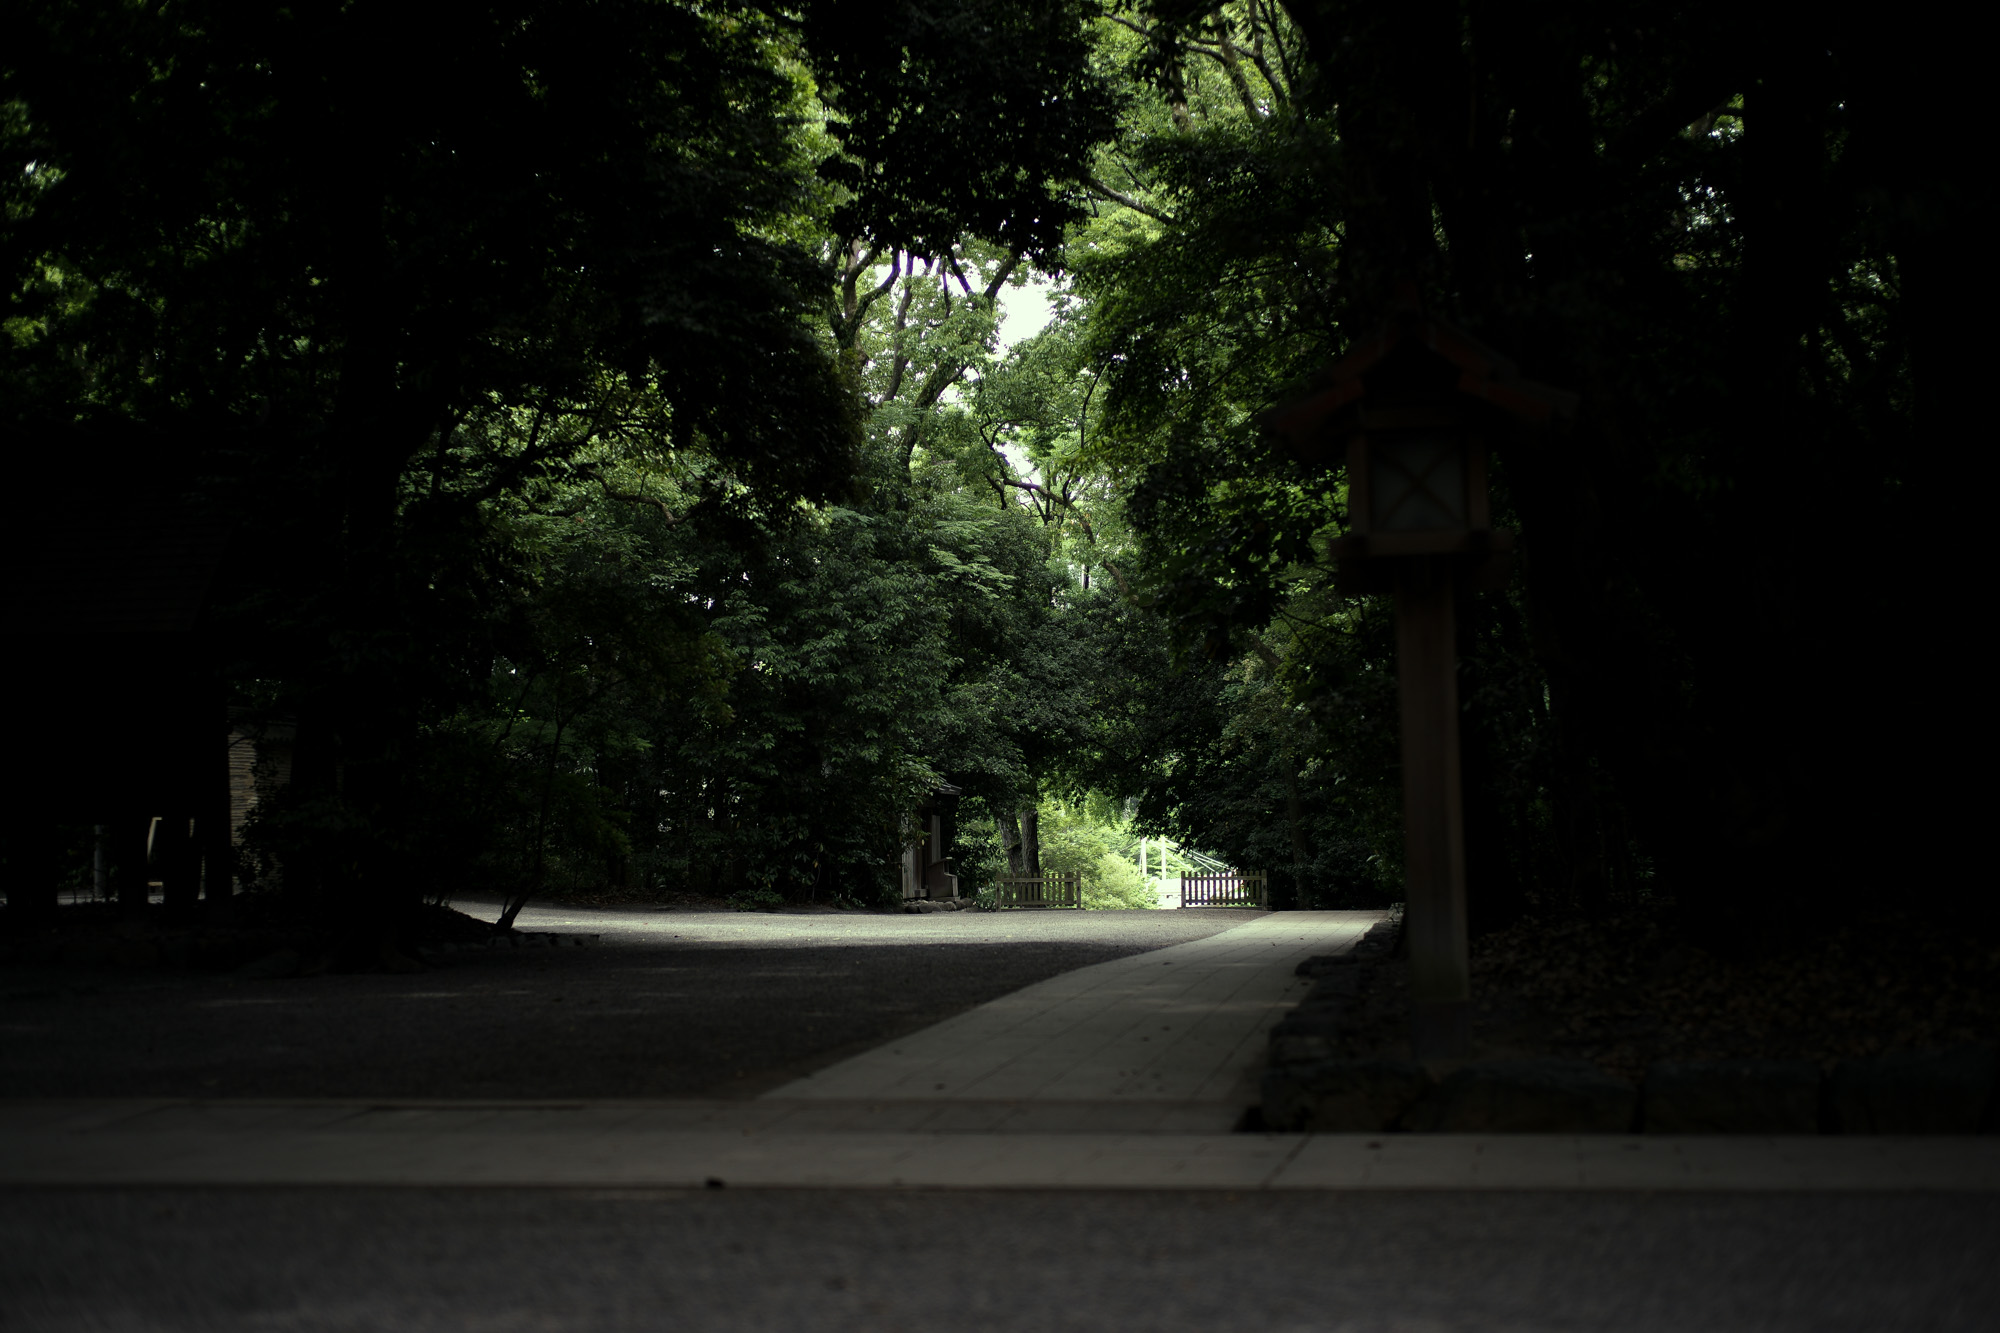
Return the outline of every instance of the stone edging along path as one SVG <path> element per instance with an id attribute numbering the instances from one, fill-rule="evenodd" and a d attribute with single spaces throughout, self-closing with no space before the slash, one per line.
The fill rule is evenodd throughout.
<path id="1" fill-rule="evenodd" d="M 2000 1139 L 1555 1135 L 1351 1135 L 911 1132 L 890 1107 L 696 1102 L 526 1104 L 461 1102 L 100 1100 L 0 1103 L 0 1188 L 359 1187 L 959 1189 L 1272 1191 L 1561 1190 L 1575 1191 L 1992 1192 L 2000 1189 Z"/>
<path id="2" fill-rule="evenodd" d="M 1312 991 L 1272 1031 L 1268 1064 L 1261 1084 L 1261 1117 L 1268 1130 L 1316 1132 L 1770 1134 L 1970 1135 L 2000 1130 L 2000 1056 L 1993 1046 L 1981 1044 L 1844 1061 L 1828 1071 L 1810 1060 L 1659 1061 L 1636 1087 L 1586 1061 L 1555 1058 L 1477 1061 L 1436 1076 L 1432 1069 L 1408 1059 L 1337 1057 L 1331 1045 L 1346 1006 L 1358 990 L 1359 966 L 1384 959 L 1395 951 L 1400 916 L 1383 921 L 1347 952 L 1305 960 L 1298 974 L 1315 979 Z"/>

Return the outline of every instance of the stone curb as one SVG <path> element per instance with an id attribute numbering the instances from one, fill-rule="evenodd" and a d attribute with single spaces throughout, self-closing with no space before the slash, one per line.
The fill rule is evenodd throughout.
<path id="1" fill-rule="evenodd" d="M 1333 1058 L 1325 1038 L 1283 1030 L 1279 1024 L 1261 1089 L 1263 1123 L 1269 1129 L 1326 1132 L 1501 1132 L 1707 1134 L 1953 1135 L 1990 1134 L 2000 1129 L 1994 1047 L 1976 1045 L 1842 1062 L 1827 1074 L 1809 1062 L 1773 1061 L 1658 1062 L 1637 1088 L 1582 1061 L 1551 1059 L 1477 1062 L 1438 1078 L 1414 1061 Z"/>
<path id="2" fill-rule="evenodd" d="M 646 1128 L 589 1102 L 565 1109 L 580 1121 L 570 1130 L 548 1124 L 551 1108 L 437 1104 L 417 1109 L 359 1103 L 300 1104 L 274 1121 L 274 1107 L 220 1103 L 27 1103 L 0 1103 L 0 1184 L 9 1187 L 666 1187 L 1275 1190 L 2000 1191 L 2000 1139 L 1954 1137 L 1809 1140 L 1748 1136 L 1488 1135 L 982 1134 L 815 1131 L 806 1124 L 763 1130 L 721 1121 L 707 1127 Z"/>

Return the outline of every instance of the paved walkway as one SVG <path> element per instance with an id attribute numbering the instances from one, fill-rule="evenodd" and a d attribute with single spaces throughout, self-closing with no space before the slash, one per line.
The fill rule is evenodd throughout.
<path id="1" fill-rule="evenodd" d="M 1311 984 L 1293 975 L 1302 958 L 1349 949 L 1381 914 L 1372 912 L 1289 912 L 1260 916 L 1234 930 L 1161 950 L 1089 966 L 1033 985 L 767 1093 L 768 1099 L 1010 1104 L 1040 1108 L 1045 1124 L 1062 1105 L 1094 1121 L 1106 1113 L 1123 1117 L 1152 1108 L 1176 1108 L 1180 1124 L 1226 1132 L 1257 1098 L 1256 1083 L 1270 1028 Z"/>
<path id="2" fill-rule="evenodd" d="M 1267 1029 L 1304 986 L 1292 973 L 1300 957 L 1350 947 L 1375 913 L 1286 913 L 1257 917 L 1219 935 L 1079 969 L 1033 985 L 747 1101 L 686 1100 L 84 1099 L 0 1102 L 0 1186 L 688 1186 L 1276 1190 L 2000 1191 L 2000 1140 L 1551 1136 L 1265 1135 L 1228 1132 L 1251 1102 Z"/>
<path id="3" fill-rule="evenodd" d="M 1231 911 L 956 912 L 929 914 L 686 911 L 561 907 L 523 915 L 534 930 L 601 936 L 599 947 L 461 950 L 412 975 L 333 975 L 269 981 L 193 972 L 9 968 L 0 971 L 0 1097 L 624 1099 L 746 1098 L 1038 982 L 1098 963 L 1178 945 L 1240 927 L 1260 914 Z"/>

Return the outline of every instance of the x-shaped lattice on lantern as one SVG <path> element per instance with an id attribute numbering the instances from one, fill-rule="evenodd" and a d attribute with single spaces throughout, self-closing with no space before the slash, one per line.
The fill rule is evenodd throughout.
<path id="1" fill-rule="evenodd" d="M 1465 449 L 1457 435 L 1445 433 L 1376 436 L 1368 442 L 1373 467 L 1370 482 L 1370 527 L 1376 531 L 1423 531 L 1467 527 Z"/>

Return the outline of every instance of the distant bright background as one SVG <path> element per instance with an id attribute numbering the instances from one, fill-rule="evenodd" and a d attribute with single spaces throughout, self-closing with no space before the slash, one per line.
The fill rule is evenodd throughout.
<path id="1" fill-rule="evenodd" d="M 999 328 L 999 339 L 1003 352 L 1040 332 L 1053 318 L 1054 311 L 1050 301 L 1051 288 L 1047 279 L 1034 275 L 1023 288 L 1003 287 L 998 298 L 1002 313 Z"/>

